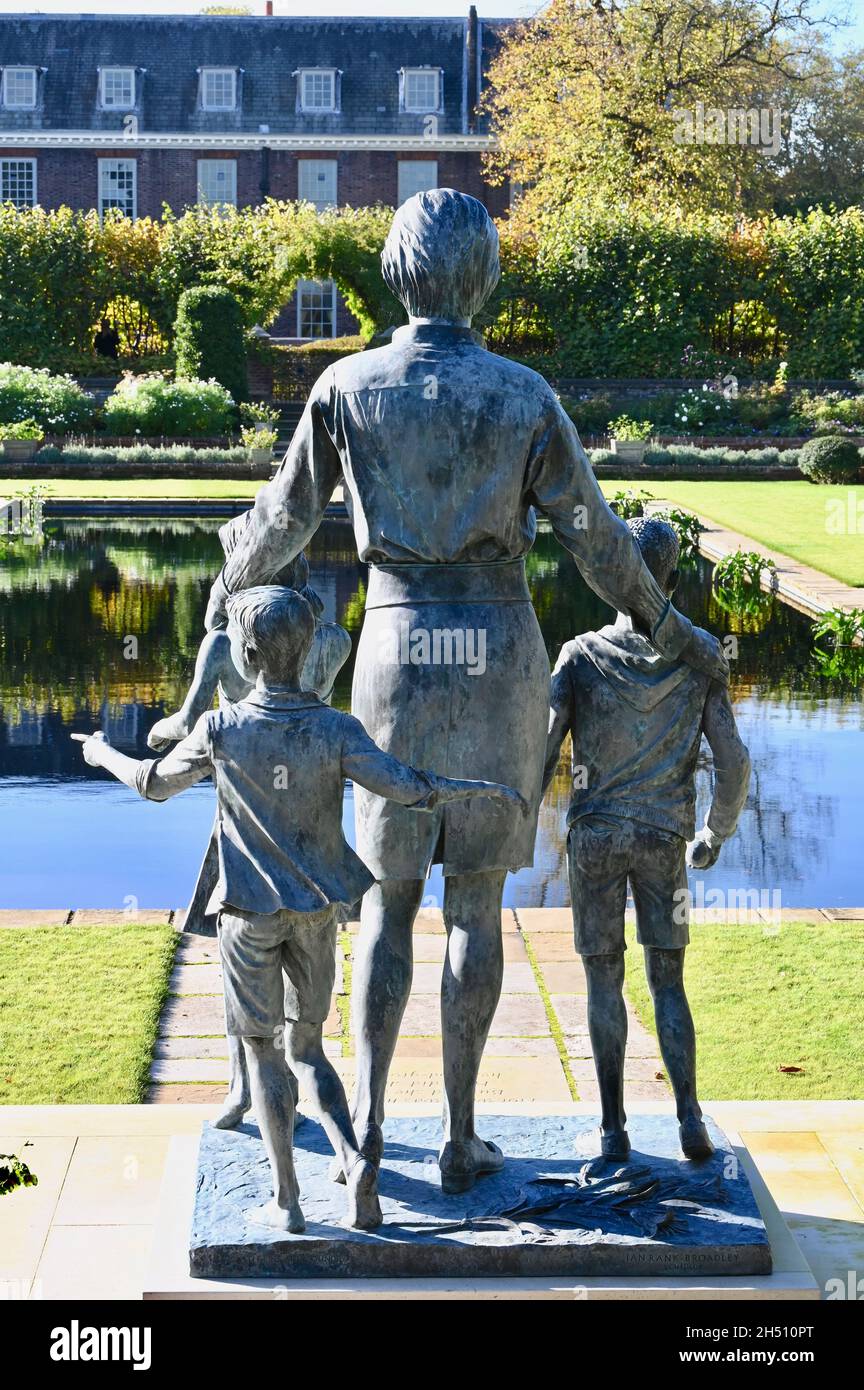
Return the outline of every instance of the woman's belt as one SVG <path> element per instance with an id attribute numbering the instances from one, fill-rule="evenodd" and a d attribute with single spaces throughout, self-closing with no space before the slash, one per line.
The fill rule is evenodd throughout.
<path id="1" fill-rule="evenodd" d="M 427 603 L 531 602 L 525 572 L 525 562 L 522 558 L 510 561 L 473 564 L 406 564 L 370 565 L 366 609 Z"/>

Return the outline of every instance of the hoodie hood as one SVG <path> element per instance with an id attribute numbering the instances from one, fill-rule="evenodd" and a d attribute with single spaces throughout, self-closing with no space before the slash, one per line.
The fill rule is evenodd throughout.
<path id="1" fill-rule="evenodd" d="M 690 666 L 681 661 L 670 661 L 662 656 L 647 639 L 631 628 L 609 625 L 596 632 L 586 633 L 575 639 L 576 645 L 614 689 L 616 694 L 632 707 L 643 713 L 652 710 L 692 674 Z"/>

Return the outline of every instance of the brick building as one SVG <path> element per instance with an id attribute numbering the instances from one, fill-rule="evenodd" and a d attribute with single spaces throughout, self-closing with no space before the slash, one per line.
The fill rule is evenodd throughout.
<path id="1" fill-rule="evenodd" d="M 465 19 L 100 16 L 13 15 L 0 18 L 0 200 L 27 206 L 122 209 L 127 215 L 159 217 L 165 202 L 176 211 L 196 202 L 250 206 L 268 198 L 309 200 L 319 206 L 397 204 L 415 192 L 438 186 L 452 186 L 482 199 L 495 216 L 506 209 L 508 190 L 484 184 L 480 160 L 490 138 L 476 107 L 488 66 L 507 21 L 480 21 L 473 6 Z M 351 331 L 354 325 L 332 285 L 303 282 L 272 330 L 292 338 L 324 337 Z"/>

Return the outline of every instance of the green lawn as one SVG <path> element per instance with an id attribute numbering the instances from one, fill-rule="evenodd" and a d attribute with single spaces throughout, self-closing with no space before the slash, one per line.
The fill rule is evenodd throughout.
<path id="1" fill-rule="evenodd" d="M 131 923 L 117 926 L 20 928 L 0 929 L 0 1104 L 137 1103 L 143 1099 L 159 1014 L 165 995 L 177 937 L 172 926 Z"/>
<path id="2" fill-rule="evenodd" d="M 864 923 L 786 924 L 776 929 L 720 924 L 692 925 L 686 961 L 686 984 L 697 1030 L 697 1060 L 700 1097 L 711 1099 L 864 1099 Z M 653 1031 L 653 1009 L 645 982 L 642 950 L 628 939 L 627 990 L 641 1020 Z M 781 1066 L 798 1066 L 801 1072 L 783 1073 Z"/>
<path id="3" fill-rule="evenodd" d="M 70 478 L 33 480 L 0 478 L 0 498 L 11 498 L 28 492 L 36 483 L 45 498 L 72 499 L 90 499 L 99 501 L 151 499 L 202 500 L 240 499 L 245 500 L 253 498 L 262 484 L 261 480 L 235 480 L 225 479 L 201 480 L 176 478 L 168 479 L 107 480 Z"/>
<path id="4" fill-rule="evenodd" d="M 852 586 L 864 586 L 864 484 L 841 487 L 812 484 L 803 479 L 786 481 L 665 481 L 647 485 L 641 481 L 603 481 L 601 485 L 607 497 L 624 488 L 642 490 L 753 538 L 757 541 Z M 846 503 L 848 493 L 854 494 L 854 514 L 861 517 L 857 534 L 848 526 L 842 535 L 828 530 L 829 504 Z"/>

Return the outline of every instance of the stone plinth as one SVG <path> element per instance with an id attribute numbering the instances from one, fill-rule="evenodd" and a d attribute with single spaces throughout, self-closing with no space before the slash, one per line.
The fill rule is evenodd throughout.
<path id="1" fill-rule="evenodd" d="M 346 1191 L 329 1180 L 330 1150 L 320 1126 L 311 1121 L 298 1132 L 295 1156 L 307 1231 L 296 1237 L 248 1223 L 244 1213 L 269 1198 L 269 1172 L 257 1127 L 249 1124 L 234 1132 L 203 1128 L 189 1252 L 190 1274 L 206 1278 L 399 1278 L 567 1276 L 573 1277 L 730 1276 L 771 1274 L 772 1262 L 766 1230 L 743 1167 L 722 1132 L 708 1120 L 716 1151 L 711 1159 L 694 1164 L 681 1158 L 673 1117 L 637 1114 L 628 1122 L 634 1150 L 627 1164 L 597 1159 L 595 1117 L 484 1115 L 482 1133 L 499 1144 L 508 1158 L 503 1173 L 480 1179 L 468 1195 L 442 1195 L 435 1160 L 441 1124 L 436 1117 L 405 1117 L 388 1121 L 380 1187 L 385 1224 L 372 1234 L 342 1227 Z"/>

